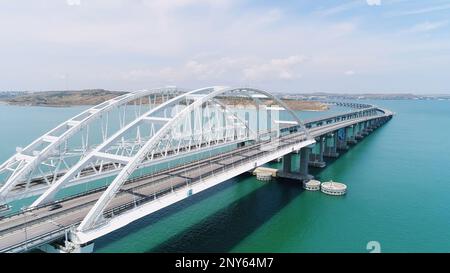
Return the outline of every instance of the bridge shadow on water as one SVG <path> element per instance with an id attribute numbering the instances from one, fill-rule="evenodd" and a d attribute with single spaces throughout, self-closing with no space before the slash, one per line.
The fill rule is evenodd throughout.
<path id="1" fill-rule="evenodd" d="M 236 245 L 274 216 L 303 191 L 299 183 L 293 183 L 289 181 L 257 182 L 266 184 L 252 191 L 191 226 L 176 234 L 158 245 L 149 247 L 145 252 L 229 252 Z M 95 241 L 96 248 L 101 248 L 106 246 L 116 238 L 120 238 L 145 228 L 190 206 L 201 202 L 212 194 L 230 187 L 237 183 L 249 183 L 241 180 L 250 174 L 243 174 L 237 178 L 223 183 L 197 194 L 157 212 L 134 222 L 127 226 Z"/>
<path id="2" fill-rule="evenodd" d="M 303 192 L 300 182 L 281 179 L 271 182 L 256 182 L 266 184 L 237 199 L 205 218 L 175 234 L 163 242 L 148 248 L 144 252 L 172 252 L 176 253 L 203 252 L 229 252 L 244 239 L 267 222 Z M 190 197 L 136 221 L 123 228 L 101 238 L 95 241 L 96 248 L 106 247 L 115 240 L 146 228 L 191 206 L 202 202 L 214 194 L 234 186 L 238 183 L 248 183 L 247 178 L 251 175 L 246 173 Z M 355 149 L 361 143 L 369 143 L 380 128 L 354 145 L 350 145 L 349 150 L 339 150 L 339 158 L 325 158 L 327 165 L 324 169 L 316 168 L 310 168 L 310 173 L 321 181 L 321 172 L 348 153 L 361 152 L 365 150 Z"/>
<path id="3" fill-rule="evenodd" d="M 188 229 L 150 250 L 152 252 L 229 252 L 240 242 L 274 216 L 303 191 L 298 183 L 282 182 L 270 182 L 238 200 Z"/>

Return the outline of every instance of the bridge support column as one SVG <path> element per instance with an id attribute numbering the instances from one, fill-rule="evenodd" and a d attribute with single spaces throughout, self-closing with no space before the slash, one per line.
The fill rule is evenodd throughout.
<path id="1" fill-rule="evenodd" d="M 363 129 L 361 134 L 365 137 L 366 136 L 369 134 L 368 121 L 366 121 L 362 123 L 362 125 Z"/>
<path id="2" fill-rule="evenodd" d="M 380 124 L 380 119 L 379 118 L 375 120 L 374 119 L 373 128 L 375 129 L 379 128 L 381 123 Z"/>
<path id="3" fill-rule="evenodd" d="M 292 154 L 290 153 L 285 155 L 284 155 L 282 160 L 283 164 L 283 172 L 287 173 L 291 173 L 292 171 L 291 163 L 292 161 Z"/>
<path id="4" fill-rule="evenodd" d="M 355 126 L 355 128 L 357 128 L 355 136 L 356 140 L 361 140 L 363 138 L 362 131 L 362 123 L 357 123 Z"/>
<path id="5" fill-rule="evenodd" d="M 357 142 L 355 138 L 355 130 L 354 125 L 350 125 L 352 126 L 346 127 L 346 140 L 348 144 L 356 144 Z"/>
<path id="6" fill-rule="evenodd" d="M 337 149 L 341 150 L 345 150 L 349 149 L 349 147 L 346 140 L 347 136 L 346 137 L 347 130 L 344 128 L 342 128 L 337 131 Z"/>
<path id="7" fill-rule="evenodd" d="M 311 149 L 310 147 L 302 147 L 304 148 L 300 149 L 300 163 L 299 170 L 300 178 L 303 180 L 309 180 L 313 178 L 314 177 L 308 174 L 309 170 L 308 165 L 309 167 L 309 157 Z"/>
<path id="8" fill-rule="evenodd" d="M 370 120 L 366 123 L 368 123 L 368 125 L 366 129 L 367 132 L 369 133 L 373 132 L 374 128 L 375 130 L 374 126 L 375 128 L 374 123 L 376 121 L 372 120 Z"/>
<path id="9" fill-rule="evenodd" d="M 325 146 L 325 139 L 322 135 L 316 139 L 316 143 L 313 148 L 309 158 L 309 166 L 313 167 L 324 168 L 326 165 L 325 160 L 324 162 L 323 157 Z"/>
<path id="10" fill-rule="evenodd" d="M 337 132 L 333 132 L 333 133 L 328 134 L 326 138 L 326 144 L 324 156 L 327 157 L 331 157 L 335 158 L 339 156 L 339 155 L 337 152 Z"/>
<path id="11" fill-rule="evenodd" d="M 291 164 L 292 160 L 292 153 L 287 154 L 283 156 L 283 170 L 277 173 L 277 177 L 284 178 L 292 180 L 303 181 L 313 179 L 313 176 L 308 174 L 308 168 L 310 152 L 311 148 L 309 147 L 304 147 L 299 150 L 300 158 L 299 170 L 297 171 L 292 170 Z"/>

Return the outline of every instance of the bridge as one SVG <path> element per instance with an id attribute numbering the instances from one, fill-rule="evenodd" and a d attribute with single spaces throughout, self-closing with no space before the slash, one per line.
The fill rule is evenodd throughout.
<path id="1" fill-rule="evenodd" d="M 62 123 L 24 148 L 16 148 L 16 154 L 0 165 L 0 199 L 3 215 L 0 219 L 0 252 L 21 252 L 36 248 L 49 252 L 92 252 L 94 240 L 121 228 L 132 222 L 271 161 L 282 158 L 283 167 L 278 176 L 294 180 L 307 180 L 312 178 L 308 171 L 310 167 L 322 168 L 326 166 L 324 157 L 338 157 L 341 150 L 345 150 L 391 119 L 393 115 L 391 111 L 367 104 L 340 102 L 323 102 L 329 104 L 350 107 L 351 111 L 303 121 L 283 101 L 263 90 L 252 88 L 234 88 L 215 86 L 188 91 L 170 87 L 132 92 L 99 104 Z M 300 164 L 293 169 L 291 159 L 293 153 L 300 153 Z M 25 204 L 20 210 L 14 204 Z"/>

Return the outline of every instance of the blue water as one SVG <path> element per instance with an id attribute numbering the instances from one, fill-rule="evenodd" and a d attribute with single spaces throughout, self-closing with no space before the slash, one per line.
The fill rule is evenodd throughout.
<path id="1" fill-rule="evenodd" d="M 1 127 L 0 144 L 0 161 L 5 161 L 16 152 L 16 147 L 25 147 L 38 137 L 57 126 L 59 124 L 88 108 L 85 106 L 79 106 L 67 108 L 51 107 L 39 107 L 17 106 L 4 105 L 0 104 L 0 123 Z"/>
<path id="2" fill-rule="evenodd" d="M 341 197 L 328 196 L 318 192 L 304 192 L 298 184 L 279 181 L 265 183 L 245 175 L 238 177 L 138 221 L 118 231 L 99 239 L 95 243 L 95 252 L 253 252 L 367 252 L 366 246 L 369 241 L 379 241 L 382 252 L 450 252 L 450 169 L 448 165 L 450 161 L 450 128 L 450 101 L 372 101 L 378 105 L 397 112 L 394 118 L 334 161 L 329 161 L 326 169 L 312 171 L 319 179 L 340 181 L 348 184 L 348 195 Z M 52 108 L 7 106 L 1 105 L 0 110 L 0 122 L 2 130 L 0 137 L 0 159 L 4 160 L 14 152 L 15 146 L 23 146 L 58 123 L 78 112 L 84 108 Z M 302 116 L 318 114 L 325 113 L 311 112 Z"/>

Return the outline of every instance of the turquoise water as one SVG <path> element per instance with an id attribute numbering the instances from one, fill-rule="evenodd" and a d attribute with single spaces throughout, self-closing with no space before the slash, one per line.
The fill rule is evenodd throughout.
<path id="1" fill-rule="evenodd" d="M 397 116 L 333 162 L 328 162 L 328 168 L 313 173 L 321 180 L 342 181 L 348 185 L 348 195 L 341 197 L 331 197 L 318 192 L 303 192 L 298 184 L 280 181 L 266 183 L 258 181 L 251 176 L 243 175 L 176 204 L 166 209 L 137 221 L 122 229 L 97 240 L 95 244 L 95 252 L 290 252 L 367 252 L 366 246 L 369 241 L 379 241 L 382 252 L 450 252 L 450 170 L 447 166 L 450 161 L 450 128 L 450 101 L 373 101 L 378 105 L 395 111 Z M 1 105 L 0 110 L 0 122 L 2 129 L 0 136 L 0 159 L 4 160 L 14 152 L 15 146 L 23 146 L 48 129 L 82 110 L 75 108 L 14 107 Z M 34 124 L 24 127 L 25 122 Z"/>
<path id="2" fill-rule="evenodd" d="M 0 104 L 0 141 L 0 161 L 4 161 L 14 154 L 16 147 L 25 147 L 38 137 L 57 126 L 57 125 L 88 108 L 85 106 L 80 106 L 67 108 L 51 107 L 40 107 L 12 106 Z"/>

